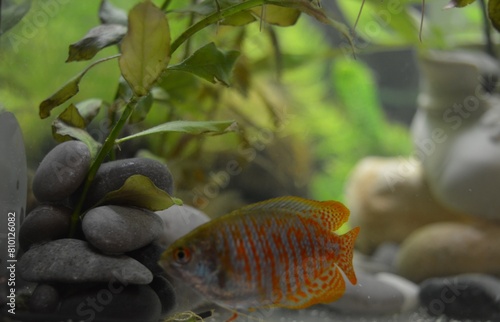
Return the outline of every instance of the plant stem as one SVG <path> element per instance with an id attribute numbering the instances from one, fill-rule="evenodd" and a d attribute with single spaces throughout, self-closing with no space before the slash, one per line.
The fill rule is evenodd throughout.
<path id="1" fill-rule="evenodd" d="M 82 208 L 88 191 L 102 162 L 113 148 L 116 140 L 122 129 L 135 108 L 137 104 L 138 98 L 134 96 L 126 106 L 120 118 L 114 126 L 94 160 L 90 168 L 81 194 L 77 204 L 72 214 L 70 226 L 69 237 L 74 237 Z"/>
<path id="2" fill-rule="evenodd" d="M 190 27 L 185 31 L 172 43 L 171 48 L 171 54 L 180 47 L 183 43 L 197 32 L 214 23 L 228 17 L 241 12 L 264 4 L 268 2 L 268 0 L 250 0 L 245 2 L 217 11 L 206 17 Z"/>

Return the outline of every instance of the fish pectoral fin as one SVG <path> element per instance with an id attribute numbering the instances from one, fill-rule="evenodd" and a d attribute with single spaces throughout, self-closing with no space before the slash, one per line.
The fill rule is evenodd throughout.
<path id="1" fill-rule="evenodd" d="M 357 280 L 353 266 L 353 252 L 355 240 L 360 231 L 360 227 L 356 227 L 348 232 L 340 236 L 339 240 L 340 248 L 340 253 L 339 258 L 337 264 L 344 273 L 353 286 L 357 283 Z"/>
<path id="2" fill-rule="evenodd" d="M 306 295 L 299 298 L 296 293 L 287 297 L 286 301 L 285 301 L 278 306 L 291 309 L 302 309 L 317 304 L 324 303 L 322 304 L 330 303 L 340 298 L 345 292 L 345 283 L 344 278 L 337 266 L 332 265 L 331 269 L 327 270 L 315 280 L 305 285 L 305 293 Z"/>

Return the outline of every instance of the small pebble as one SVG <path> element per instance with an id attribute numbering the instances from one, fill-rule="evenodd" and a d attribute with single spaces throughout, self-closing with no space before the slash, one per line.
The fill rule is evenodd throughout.
<path id="1" fill-rule="evenodd" d="M 161 276 L 154 276 L 153 280 L 149 286 L 155 291 L 159 298 L 162 305 L 162 315 L 164 315 L 171 311 L 175 307 L 176 303 L 175 293 L 172 285 L 165 277 Z"/>
<path id="2" fill-rule="evenodd" d="M 129 159 L 125 159 L 108 162 L 102 164 L 97 172 L 86 198 L 84 208 L 87 209 L 99 202 L 107 193 L 117 190 L 122 187 L 125 182 L 130 176 L 138 174 L 148 177 L 159 189 L 163 190 L 172 195 L 174 188 L 172 175 L 166 165 L 154 160 L 145 158 L 133 158 Z"/>
<path id="3" fill-rule="evenodd" d="M 65 199 L 75 192 L 84 180 L 89 169 L 91 161 L 91 156 L 87 145 L 79 141 L 67 141 L 58 145 L 45 156 L 38 168 L 33 179 L 32 189 L 34 194 L 38 201 L 42 202 L 49 201 L 57 201 Z"/>
<path id="4" fill-rule="evenodd" d="M 430 315 L 437 316 L 444 314 L 452 318 L 462 320 L 467 319 L 500 321 L 500 280 L 492 276 L 483 274 L 462 274 L 451 277 L 439 278 L 430 278 L 421 283 L 421 287 L 419 296 L 422 303 L 425 307 Z"/>
<path id="5" fill-rule="evenodd" d="M 31 311 L 36 312 L 43 313 L 47 313 L 54 312 L 57 308 L 59 304 L 60 297 L 58 292 L 54 286 L 46 284 L 38 284 L 32 294 L 29 300 L 28 305 Z"/>
<path id="6" fill-rule="evenodd" d="M 62 206 L 50 205 L 41 205 L 32 210 L 22 223 L 19 233 L 19 237 L 20 245 L 23 250 L 27 250 L 34 244 L 66 237 L 68 234 L 70 226 L 71 209 Z"/>
<path id="7" fill-rule="evenodd" d="M 154 213 L 144 209 L 109 205 L 97 207 L 88 211 L 82 221 L 82 230 L 88 242 L 103 252 L 110 254 L 115 254 L 127 252 L 140 248 L 150 243 L 161 236 L 162 232 L 162 221 L 158 215 Z"/>
<path id="8" fill-rule="evenodd" d="M 125 256 L 107 256 L 97 252 L 89 246 L 87 242 L 75 239 L 60 239 L 38 246 L 33 247 L 24 253 L 18 263 L 18 269 L 20 277 L 26 281 L 37 282 L 50 282 L 73 283 L 96 282 L 107 282 L 111 280 L 119 280 L 123 283 L 138 284 L 149 284 L 153 277 L 150 271 L 144 266 L 132 258 Z"/>
<path id="9" fill-rule="evenodd" d="M 142 322 L 158 322 L 160 318 L 162 306 L 158 297 L 154 291 L 147 285 L 126 285 L 116 280 L 86 288 L 76 289 L 67 297 L 62 300 L 58 313 L 65 317 L 65 321 L 72 319 L 75 321 L 89 321 L 123 322 L 127 321 Z"/>

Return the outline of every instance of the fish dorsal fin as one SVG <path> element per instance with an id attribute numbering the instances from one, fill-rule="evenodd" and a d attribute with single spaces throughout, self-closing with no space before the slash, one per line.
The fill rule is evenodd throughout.
<path id="1" fill-rule="evenodd" d="M 260 212 L 263 214 L 279 214 L 286 212 L 296 214 L 305 218 L 314 220 L 330 231 L 338 230 L 348 219 L 350 210 L 341 203 L 336 201 L 318 201 L 292 196 L 284 196 L 252 204 L 235 211 L 241 214 Z"/>
<path id="2" fill-rule="evenodd" d="M 324 271 L 317 279 L 306 285 L 306 289 L 301 298 L 294 294 L 292 294 L 284 301 L 277 306 L 292 309 L 302 309 L 317 304 L 326 304 L 338 300 L 345 292 L 346 287 L 344 279 L 340 271 L 337 266 L 333 265 L 329 269 Z"/>

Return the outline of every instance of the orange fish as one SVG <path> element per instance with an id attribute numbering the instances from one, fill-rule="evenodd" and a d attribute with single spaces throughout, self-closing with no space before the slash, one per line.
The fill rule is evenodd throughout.
<path id="1" fill-rule="evenodd" d="M 233 311 L 272 307 L 281 307 L 295 309 L 302 309 L 318 303 L 328 303 L 339 299 L 345 291 L 345 283 L 340 269 L 352 284 L 356 284 L 357 280 L 352 264 L 354 242 L 359 232 L 358 226 L 342 236 L 334 233 L 349 218 L 349 211 L 342 203 L 335 201 L 316 201 L 295 197 L 281 197 L 249 205 L 206 223 L 173 243 L 161 256 L 160 263 L 169 275 L 180 279 L 210 300 Z M 236 313 L 230 321 L 237 317 Z"/>

